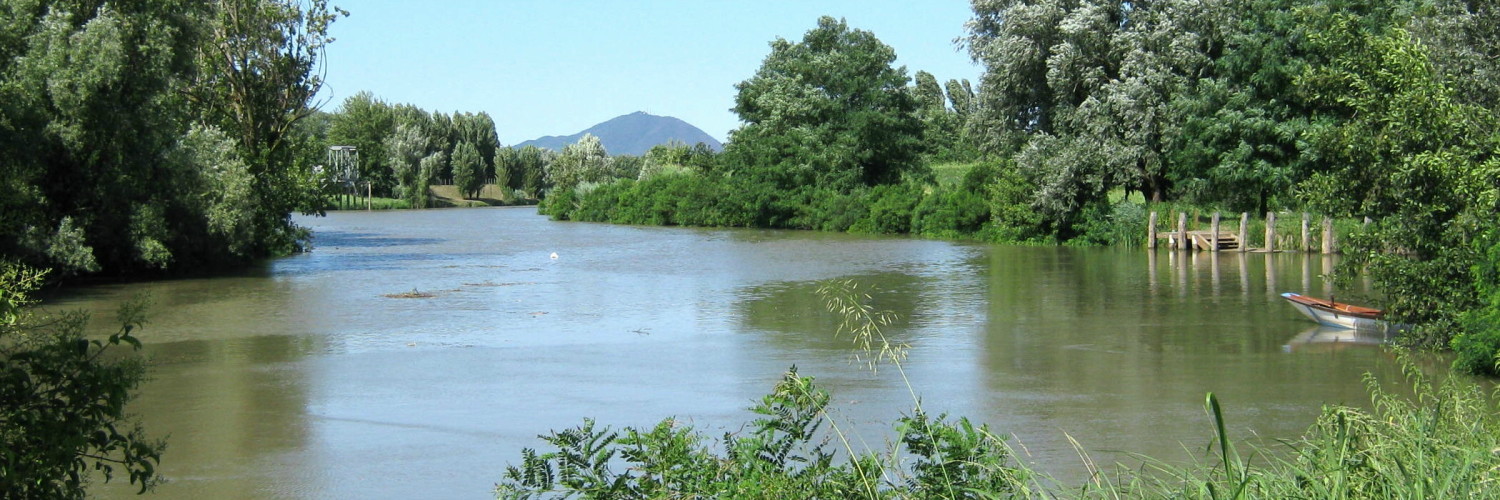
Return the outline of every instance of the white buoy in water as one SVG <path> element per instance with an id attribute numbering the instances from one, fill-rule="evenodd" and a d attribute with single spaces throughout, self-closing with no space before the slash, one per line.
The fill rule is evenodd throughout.
<path id="1" fill-rule="evenodd" d="M 554 252 L 550 254 L 550 258 L 553 260 L 557 260 L 559 257 L 557 253 L 555 252 Z"/>

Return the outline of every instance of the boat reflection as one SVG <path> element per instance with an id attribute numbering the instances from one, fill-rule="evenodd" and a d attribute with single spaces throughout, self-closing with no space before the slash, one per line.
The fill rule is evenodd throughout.
<path id="1" fill-rule="evenodd" d="M 1394 339 L 1399 330 L 1391 328 L 1353 329 L 1323 326 L 1315 326 L 1302 331 L 1291 339 L 1282 347 L 1285 352 L 1323 352 L 1334 351 L 1355 346 L 1374 346 L 1388 343 Z"/>

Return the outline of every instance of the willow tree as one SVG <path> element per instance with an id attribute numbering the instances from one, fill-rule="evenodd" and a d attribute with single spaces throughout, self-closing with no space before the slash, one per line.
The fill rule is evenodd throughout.
<path id="1" fill-rule="evenodd" d="M 188 114 L 177 98 L 178 84 L 192 74 L 193 21 L 205 11 L 198 2 L 6 1 L 0 4 L 4 28 L 0 33 L 0 147 L 0 256 L 56 269 L 60 274 L 131 271 L 160 266 L 166 248 L 184 253 L 216 253 L 214 249 L 186 248 L 196 234 L 180 240 L 161 234 L 162 225 L 152 224 L 171 216 L 184 234 L 201 227 L 201 216 L 180 208 L 187 193 L 174 189 L 181 172 L 166 157 L 186 131 Z M 131 231 L 141 226 L 150 226 L 147 231 Z"/>
<path id="2" fill-rule="evenodd" d="M 555 159 L 546 166 L 546 176 L 555 189 L 571 189 L 582 183 L 596 183 L 608 180 L 613 176 L 611 159 L 598 137 L 586 134 L 575 143 L 565 146 Z"/>

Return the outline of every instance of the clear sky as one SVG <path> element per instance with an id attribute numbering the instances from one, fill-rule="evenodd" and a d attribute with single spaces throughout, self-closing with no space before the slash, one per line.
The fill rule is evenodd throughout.
<path id="1" fill-rule="evenodd" d="M 495 120 L 501 143 L 508 145 L 546 135 L 570 135 L 609 118 L 637 111 L 681 118 L 723 141 L 739 123 L 732 111 L 735 84 L 752 76 L 770 50 L 768 43 L 778 37 L 798 41 L 822 14 L 844 18 L 852 28 L 867 30 L 895 50 L 909 77 L 920 69 L 934 74 L 940 82 L 953 78 L 976 80 L 981 71 L 954 43 L 972 13 L 967 1 L 951 0 L 917 2 L 892 0 L 793 1 L 789 0 L 733 1 L 705 0 L 688 1 L 392 0 L 331 0 L 352 14 L 335 22 L 330 30 L 336 41 L 326 49 L 326 85 L 320 96 L 326 111 L 336 111 L 344 99 L 366 89 L 387 102 L 412 104 L 430 111 L 488 112 Z"/>

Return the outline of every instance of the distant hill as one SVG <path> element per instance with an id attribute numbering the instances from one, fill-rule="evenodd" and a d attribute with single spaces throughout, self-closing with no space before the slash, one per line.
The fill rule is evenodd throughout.
<path id="1" fill-rule="evenodd" d="M 667 143 L 675 139 L 691 146 L 701 141 L 716 151 L 723 149 L 721 143 L 700 129 L 678 118 L 652 115 L 644 112 L 635 112 L 605 121 L 578 133 L 566 136 L 547 136 L 519 143 L 511 147 L 520 148 L 529 145 L 559 151 L 565 146 L 576 142 L 586 134 L 591 134 L 599 138 L 608 153 L 612 155 L 642 155 L 655 145 Z"/>

